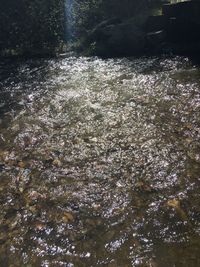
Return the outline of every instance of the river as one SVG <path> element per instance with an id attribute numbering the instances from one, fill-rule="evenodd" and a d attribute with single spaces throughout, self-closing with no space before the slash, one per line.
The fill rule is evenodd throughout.
<path id="1" fill-rule="evenodd" d="M 119 267 L 200 267 L 200 89 L 200 67 L 186 57 L 166 57 L 107 59 L 76 57 L 72 56 L 67 58 L 53 59 L 36 59 L 12 62 L 7 60 L 0 63 L 0 200 L 1 207 L 0 218 L 0 267 L 7 267 L 94 267 L 98 266 Z"/>

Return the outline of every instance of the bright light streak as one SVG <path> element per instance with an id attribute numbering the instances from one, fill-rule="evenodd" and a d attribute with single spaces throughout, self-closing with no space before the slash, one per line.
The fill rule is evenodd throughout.
<path id="1" fill-rule="evenodd" d="M 65 22 L 66 20 L 65 29 L 65 37 L 66 41 L 68 41 L 72 39 L 73 33 L 73 12 L 74 0 L 66 0 L 65 3 L 65 18 L 66 16 Z"/>

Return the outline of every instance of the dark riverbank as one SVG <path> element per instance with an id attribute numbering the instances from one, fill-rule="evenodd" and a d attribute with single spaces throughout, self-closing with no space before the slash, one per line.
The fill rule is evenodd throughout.
<path id="1" fill-rule="evenodd" d="M 150 16 L 146 13 L 142 13 L 126 20 L 119 18 L 113 18 L 102 22 L 93 29 L 89 34 L 84 45 L 85 53 L 106 57 L 141 55 L 157 55 L 165 53 L 167 54 L 188 55 L 198 55 L 200 52 L 200 19 L 199 15 L 200 11 L 200 1 L 189 1 L 187 2 L 182 2 L 174 4 L 164 4 L 162 8 L 162 14 L 154 16 Z"/>
<path id="2" fill-rule="evenodd" d="M 172 55 L 180 55 L 194 57 L 199 57 L 200 51 L 200 15 L 200 1 L 187 1 L 174 4 L 164 4 L 162 7 L 162 13 L 155 15 L 151 15 L 147 12 L 141 13 L 139 15 L 125 19 L 124 17 L 120 18 L 113 18 L 103 21 L 97 25 L 92 30 L 88 32 L 82 42 L 79 40 L 70 44 L 65 44 L 59 49 L 57 51 L 67 52 L 67 54 L 74 53 L 80 56 L 98 56 L 105 58 L 139 56 Z M 12 53 L 6 53 L 0 57 L 3 59 L 12 59 L 16 60 L 20 59 L 43 58 L 54 58 L 63 56 L 59 52 L 45 50 L 31 51 L 19 54 L 16 51 Z"/>

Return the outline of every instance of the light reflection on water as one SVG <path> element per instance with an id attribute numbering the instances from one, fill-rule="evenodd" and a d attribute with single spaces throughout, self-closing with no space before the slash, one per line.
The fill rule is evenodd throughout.
<path id="1" fill-rule="evenodd" d="M 71 57 L 66 59 L 50 60 L 37 60 L 7 64 L 1 64 L 0 129 L 0 202 L 2 207 L 0 241 L 0 258 L 1 266 L 123 266 L 167 266 L 199 266 L 200 230 L 199 220 L 200 210 L 199 184 L 200 158 L 199 142 L 200 132 L 200 70 L 186 58 L 163 58 L 117 59 L 101 60 L 97 58 L 79 58 Z"/>

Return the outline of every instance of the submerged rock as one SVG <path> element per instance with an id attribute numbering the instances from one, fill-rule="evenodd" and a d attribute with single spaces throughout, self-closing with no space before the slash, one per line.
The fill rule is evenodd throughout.
<path id="1" fill-rule="evenodd" d="M 71 213 L 67 212 L 64 212 L 62 219 L 63 223 L 69 223 L 73 221 L 74 221 L 74 217 Z"/>
<path id="2" fill-rule="evenodd" d="M 182 209 L 180 200 L 178 199 L 171 199 L 167 201 L 167 205 L 169 208 L 173 208 L 176 212 L 179 217 L 182 221 L 188 221 L 188 217 L 184 210 Z"/>

